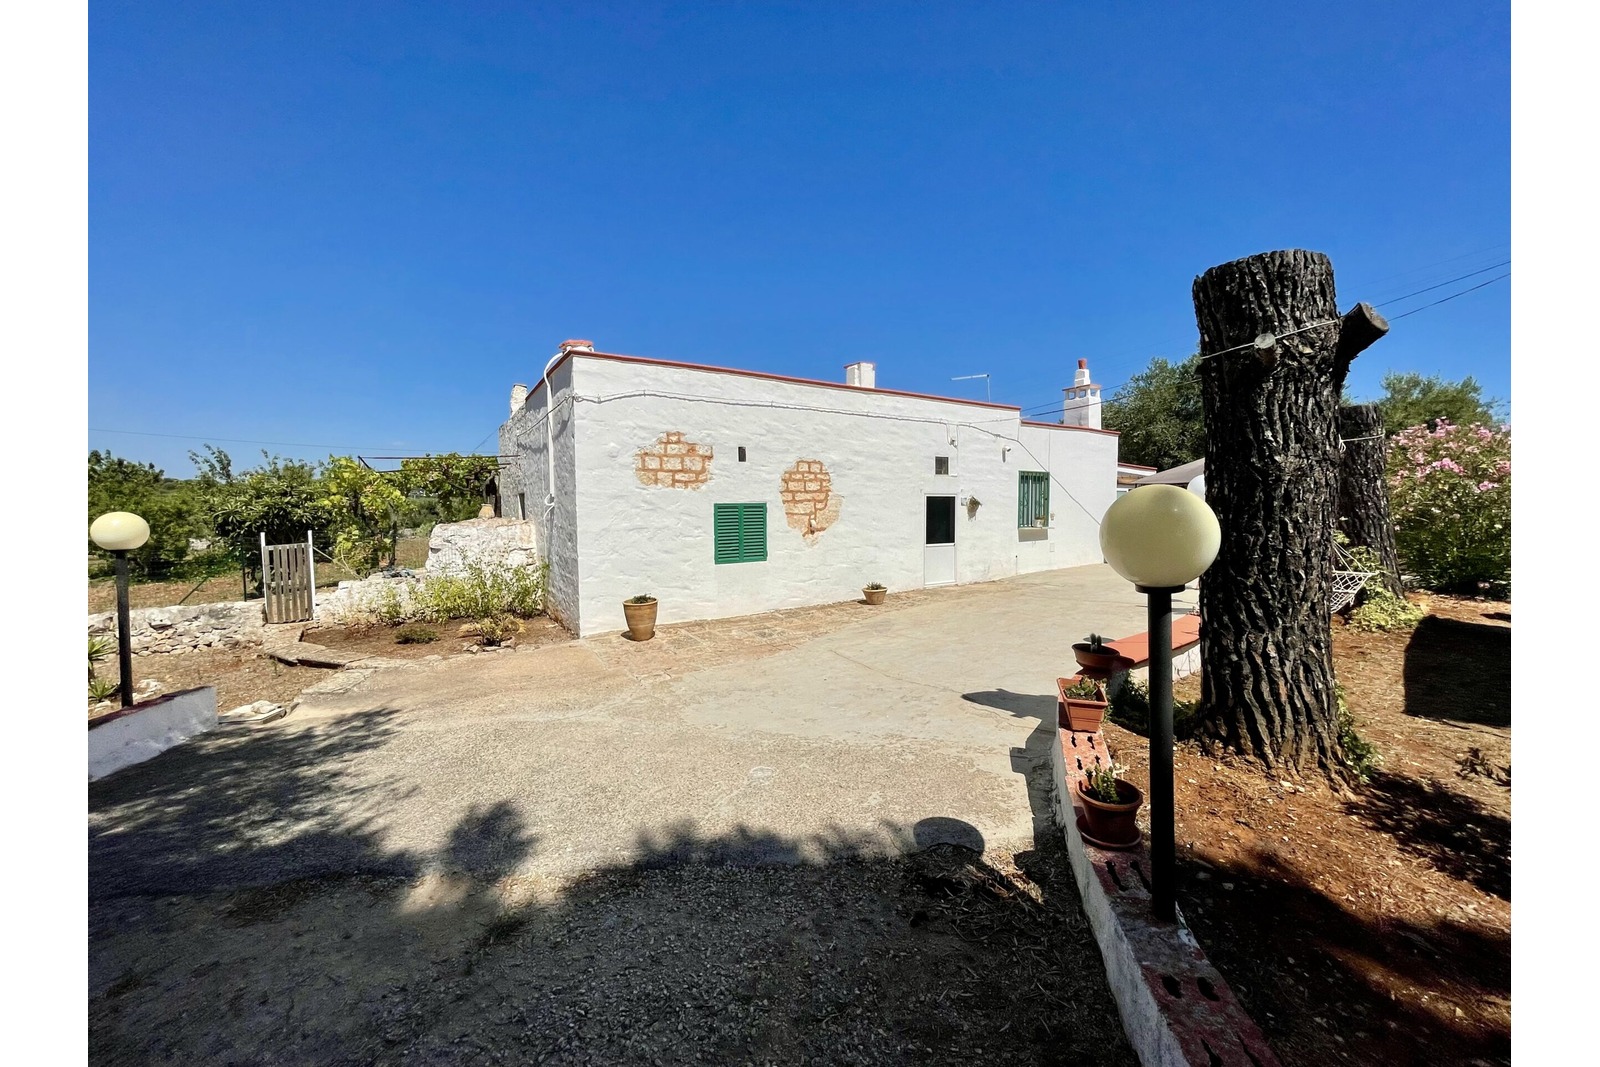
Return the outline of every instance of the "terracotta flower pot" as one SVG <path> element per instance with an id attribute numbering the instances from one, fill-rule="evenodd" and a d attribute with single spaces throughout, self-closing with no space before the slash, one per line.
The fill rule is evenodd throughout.
<path id="1" fill-rule="evenodd" d="M 653 637 L 657 615 L 658 601 L 653 598 L 644 603 L 624 602 L 623 607 L 627 623 L 629 636 L 636 641 L 646 641 Z"/>
<path id="2" fill-rule="evenodd" d="M 883 604 L 886 596 L 887 590 L 883 588 L 874 589 L 870 588 L 864 588 L 863 591 L 866 603 L 870 605 L 879 605 Z"/>
<path id="3" fill-rule="evenodd" d="M 1108 701 L 1091 698 L 1077 697 L 1063 697 L 1067 729 L 1083 732 L 1094 732 L 1099 730 L 1104 717 L 1105 710 L 1108 706 Z"/>
<path id="4" fill-rule="evenodd" d="M 1136 824 L 1136 815 L 1143 802 L 1142 790 L 1118 777 L 1117 786 L 1122 802 L 1113 804 L 1099 800 L 1088 792 L 1085 780 L 1079 779 L 1077 787 L 1078 799 L 1083 810 L 1083 833 L 1093 844 L 1108 848 L 1130 848 L 1140 841 L 1140 833 Z"/>
<path id="5" fill-rule="evenodd" d="M 1101 672 L 1114 670 L 1123 656 L 1112 648 L 1105 647 L 1100 651 L 1092 651 L 1087 641 L 1073 644 L 1074 657 L 1081 668 Z"/>

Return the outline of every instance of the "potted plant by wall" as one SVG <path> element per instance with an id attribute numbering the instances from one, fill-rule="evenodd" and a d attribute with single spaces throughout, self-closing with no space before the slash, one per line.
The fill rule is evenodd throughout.
<path id="1" fill-rule="evenodd" d="M 884 602 L 886 595 L 886 586 L 878 582 L 871 582 L 862 588 L 866 601 L 869 605 L 880 605 Z"/>
<path id="2" fill-rule="evenodd" d="M 1063 725 L 1074 731 L 1093 732 L 1099 729 L 1106 709 L 1109 703 L 1103 683 L 1093 679 L 1080 677 L 1075 683 L 1062 685 L 1060 695 L 1065 721 Z"/>
<path id="3" fill-rule="evenodd" d="M 623 607 L 630 638 L 636 641 L 646 641 L 653 637 L 657 617 L 658 601 L 654 597 L 647 594 L 639 594 L 624 602 Z"/>
<path id="4" fill-rule="evenodd" d="M 1117 661 L 1123 658 L 1114 648 L 1106 646 L 1101 635 L 1091 633 L 1085 641 L 1076 643 L 1072 646 L 1077 663 L 1084 669 L 1099 672 L 1111 671 L 1117 667 Z"/>
<path id="5" fill-rule="evenodd" d="M 1142 790 L 1118 776 L 1117 766 L 1097 763 L 1078 782 L 1077 791 L 1083 814 L 1080 830 L 1084 839 L 1098 847 L 1115 849 L 1130 848 L 1138 844 L 1141 836 L 1136 824 L 1136 816 L 1143 800 Z"/>

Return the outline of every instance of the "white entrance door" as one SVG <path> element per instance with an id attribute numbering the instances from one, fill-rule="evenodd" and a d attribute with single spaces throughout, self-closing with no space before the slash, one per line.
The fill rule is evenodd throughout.
<path id="1" fill-rule="evenodd" d="M 956 583 L 955 509 L 956 500 L 954 496 L 930 496 L 925 497 L 925 585 L 930 586 Z"/>

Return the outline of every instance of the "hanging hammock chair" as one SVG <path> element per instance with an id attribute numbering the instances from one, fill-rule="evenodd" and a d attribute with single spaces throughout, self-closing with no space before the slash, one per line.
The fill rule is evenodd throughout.
<path id="1" fill-rule="evenodd" d="M 1331 613 L 1336 613 L 1350 606 L 1361 589 L 1378 572 L 1358 570 L 1356 561 L 1347 549 L 1336 541 L 1333 542 L 1334 564 L 1331 598 Z"/>

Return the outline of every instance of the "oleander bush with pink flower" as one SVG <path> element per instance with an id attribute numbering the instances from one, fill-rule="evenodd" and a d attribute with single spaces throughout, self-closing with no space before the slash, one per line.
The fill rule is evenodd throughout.
<path id="1" fill-rule="evenodd" d="M 1509 595 L 1511 516 L 1510 458 L 1510 427 L 1453 424 L 1441 419 L 1433 427 L 1417 426 L 1397 432 L 1388 442 L 1387 472 L 1397 544 L 1404 570 L 1426 588 L 1450 593 Z"/>

